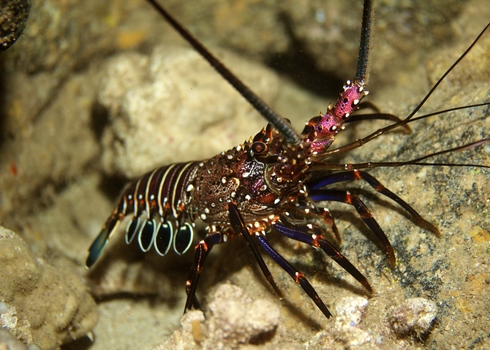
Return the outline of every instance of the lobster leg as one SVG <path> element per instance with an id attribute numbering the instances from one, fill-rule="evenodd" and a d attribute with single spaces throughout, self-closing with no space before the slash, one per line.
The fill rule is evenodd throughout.
<path id="1" fill-rule="evenodd" d="M 285 236 L 294 240 L 305 243 L 313 247 L 319 247 L 330 257 L 359 282 L 372 294 L 372 288 L 364 275 L 346 258 L 329 242 L 321 235 L 317 235 L 315 234 L 311 235 L 295 228 L 287 227 L 277 222 L 272 225 L 274 229 Z"/>
<path id="2" fill-rule="evenodd" d="M 201 274 L 203 265 L 206 258 L 214 245 L 226 242 L 223 238 L 225 234 L 217 232 L 209 235 L 197 244 L 195 248 L 195 254 L 192 268 L 186 283 L 187 300 L 185 306 L 185 311 L 190 310 L 193 308 L 199 309 L 199 303 L 196 296 L 197 285 Z M 229 202 L 228 209 L 230 216 L 230 222 L 235 233 L 241 233 L 251 248 L 258 263 L 264 275 L 280 298 L 284 297 L 273 279 L 271 274 L 252 240 L 243 220 L 235 204 Z"/>
<path id="3" fill-rule="evenodd" d="M 346 181 L 364 180 L 374 189 L 378 192 L 388 197 L 394 201 L 409 213 L 416 224 L 434 233 L 438 237 L 440 237 L 440 232 L 435 226 L 421 217 L 411 206 L 398 196 L 392 192 L 383 185 L 375 178 L 367 172 L 356 170 L 352 171 L 336 173 L 325 176 L 315 182 L 312 183 L 310 187 L 312 190 L 316 190 L 331 184 Z"/>
<path id="4" fill-rule="evenodd" d="M 333 217 L 330 211 L 326 208 L 321 208 L 317 207 L 314 203 L 307 198 L 309 201 L 308 205 L 302 205 L 298 204 L 287 208 L 287 213 L 296 213 L 300 214 L 302 218 L 306 218 L 311 217 L 312 212 L 320 217 L 324 222 L 333 232 L 338 243 L 341 243 L 341 237 L 338 229 L 336 225 Z M 294 225 L 296 227 L 303 226 L 295 222 Z M 290 222 L 295 219 L 290 218 L 289 216 L 288 221 Z"/>
<path id="5" fill-rule="evenodd" d="M 306 293 L 314 302 L 317 306 L 328 319 L 331 315 L 331 314 L 313 287 L 309 282 L 304 275 L 288 262 L 278 253 L 273 249 L 267 240 L 264 234 L 257 232 L 255 235 L 257 239 L 266 252 L 271 256 L 274 261 L 280 266 L 293 278 L 296 283 L 300 284 L 302 288 Z"/>
<path id="6" fill-rule="evenodd" d="M 332 230 L 339 244 L 341 243 L 341 237 L 338 229 L 335 223 L 333 216 L 329 210 L 325 208 L 322 209 L 315 207 L 316 209 L 322 217 L 324 221 L 324 222 L 329 223 Z"/>
<path id="7" fill-rule="evenodd" d="M 248 245 L 251 249 L 261 269 L 263 274 L 278 296 L 282 299 L 283 295 L 281 291 L 275 282 L 273 278 L 271 273 L 267 267 L 254 242 L 251 237 L 249 232 L 236 206 L 236 204 L 232 203 L 228 203 L 228 209 L 230 217 L 230 222 L 234 231 L 237 233 L 241 233 Z"/>
<path id="8" fill-rule="evenodd" d="M 197 244 L 195 248 L 195 252 L 194 261 L 188 278 L 186 282 L 186 289 L 187 297 L 184 312 L 193 308 L 199 309 L 199 303 L 196 296 L 197 285 L 201 274 L 204 262 L 209 253 L 214 245 L 224 243 L 223 237 L 223 233 L 214 233 L 207 236 Z"/>
<path id="9" fill-rule="evenodd" d="M 309 192 L 309 197 L 315 201 L 336 201 L 349 204 L 354 206 L 363 221 L 378 238 L 384 246 L 391 265 L 394 267 L 396 264 L 396 260 L 393 248 L 387 237 L 364 203 L 356 196 L 347 191 L 331 190 L 324 189 L 322 190 L 314 190 Z"/>

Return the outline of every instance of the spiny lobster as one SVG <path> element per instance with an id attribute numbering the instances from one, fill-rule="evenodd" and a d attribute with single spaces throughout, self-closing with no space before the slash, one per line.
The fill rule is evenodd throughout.
<path id="1" fill-rule="evenodd" d="M 258 249 L 256 243 L 299 284 L 327 318 L 331 313 L 305 276 L 273 249 L 266 236 L 274 231 L 291 239 L 321 249 L 364 286 L 367 291 L 372 292 L 372 288 L 364 275 L 342 255 L 336 247 L 323 236 L 325 229 L 330 229 L 340 242 L 340 234 L 328 209 L 319 206 L 317 202 L 336 201 L 353 205 L 363 221 L 382 243 L 392 266 L 396 263 L 395 254 L 388 238 L 363 202 L 356 196 L 346 191 L 330 189 L 329 185 L 345 181 L 363 180 L 378 192 L 388 197 L 404 209 L 416 224 L 439 236 L 438 229 L 419 215 L 410 205 L 385 187 L 375 178 L 361 169 L 380 165 L 375 163 L 357 164 L 331 164 L 326 161 L 330 155 L 351 150 L 389 131 L 406 125 L 412 121 L 426 116 L 412 118 L 445 76 L 445 74 L 409 116 L 402 120 L 390 115 L 376 114 L 372 118 L 396 120 L 396 122 L 364 138 L 341 148 L 328 150 L 345 122 L 363 119 L 350 115 L 361 107 L 361 101 L 368 93 L 365 88 L 372 20 L 372 1 L 365 0 L 357 71 L 354 80 L 346 83 L 335 105 L 329 105 L 326 113 L 311 119 L 299 135 L 288 122 L 278 115 L 237 78 L 163 8 L 156 1 L 148 0 L 156 9 L 203 57 L 259 111 L 269 124 L 252 139 L 232 149 L 204 161 L 173 164 L 156 169 L 130 184 L 124 191 L 118 203 L 90 248 L 86 264 L 90 268 L 95 262 L 125 216 L 133 215 L 127 227 L 125 239 L 127 244 L 136 239 L 141 250 L 147 252 L 153 247 L 157 253 L 163 256 L 172 248 L 177 254 L 184 254 L 192 245 L 196 219 L 206 223 L 207 234 L 195 247 L 194 263 L 186 283 L 187 299 L 184 310 L 199 308 L 196 291 L 205 260 L 213 246 L 241 236 L 246 240 L 267 280 L 278 295 L 282 295 Z M 490 142 L 485 139 L 476 142 L 406 162 L 383 163 L 386 167 L 410 164 L 423 164 L 423 160 L 434 155 L 467 149 Z M 470 166 L 489 168 L 489 166 L 466 164 Z"/>

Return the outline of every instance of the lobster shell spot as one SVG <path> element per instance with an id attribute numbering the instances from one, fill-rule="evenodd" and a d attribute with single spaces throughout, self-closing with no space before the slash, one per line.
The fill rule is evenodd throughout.
<path id="1" fill-rule="evenodd" d="M 181 255 L 183 254 L 188 250 L 192 243 L 193 239 L 193 230 L 192 226 L 188 223 L 185 223 L 184 225 L 180 227 L 176 233 L 173 244 L 174 250 L 177 254 Z"/>
<path id="2" fill-rule="evenodd" d="M 157 253 L 162 256 L 166 255 L 171 246 L 171 244 L 173 237 L 173 225 L 169 222 L 162 222 L 159 226 L 153 243 Z"/>
<path id="3" fill-rule="evenodd" d="M 155 220 L 151 219 L 152 220 L 148 220 L 142 225 L 141 226 L 138 237 L 138 242 L 141 250 L 145 252 L 146 252 L 150 249 L 152 245 L 156 227 Z"/>
<path id="4" fill-rule="evenodd" d="M 128 224 L 127 228 L 126 229 L 125 241 L 128 245 L 131 243 L 139 229 L 140 223 L 141 222 L 140 218 L 135 216 Z"/>

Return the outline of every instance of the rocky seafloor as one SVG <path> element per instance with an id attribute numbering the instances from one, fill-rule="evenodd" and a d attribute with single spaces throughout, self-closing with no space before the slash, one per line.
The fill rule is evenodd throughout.
<path id="1" fill-rule="evenodd" d="M 394 246 L 398 264 L 391 268 L 382 249 L 351 206 L 328 202 L 342 236 L 341 250 L 368 278 L 375 291 L 370 296 L 351 277 L 320 252 L 270 234 L 270 240 L 286 259 L 305 273 L 334 316 L 327 320 L 297 285 L 272 260 L 265 260 L 286 298 L 280 300 L 273 294 L 245 243 L 240 238 L 215 248 L 207 262 L 197 291 L 204 310 L 189 312 L 182 317 L 185 295 L 184 284 L 193 256 L 142 254 L 135 245 L 125 246 L 121 233 L 114 236 L 99 262 L 88 272 L 84 266 L 89 245 L 112 210 L 124 183 L 159 165 L 209 157 L 238 144 L 258 132 L 265 123 L 196 53 L 183 44 L 144 1 L 85 2 L 52 0 L 33 3 L 24 35 L 0 56 L 0 166 L 0 348 L 25 349 L 334 349 L 439 349 L 462 348 L 482 349 L 490 347 L 490 180 L 489 170 L 475 167 L 412 166 L 373 169 L 368 171 L 440 229 L 441 239 L 414 224 L 400 207 L 362 182 L 338 185 L 362 197 Z M 230 1 L 168 2 L 168 6 L 262 97 L 300 129 L 305 122 L 337 98 L 315 95 L 320 91 L 336 92 L 354 72 L 361 6 L 341 1 Z M 382 111 L 406 116 L 435 81 L 453 63 L 490 20 L 490 10 L 483 0 L 464 1 L 377 2 L 369 97 Z M 403 161 L 490 137 L 489 107 L 482 107 L 443 114 L 412 123 L 412 133 L 391 132 L 331 162 Z M 490 36 L 488 32 L 438 89 L 422 110 L 426 112 L 490 101 Z M 490 145 L 436 157 L 433 162 L 490 164 Z M 336 142 L 341 146 L 388 123 L 365 121 L 349 125 Z"/>

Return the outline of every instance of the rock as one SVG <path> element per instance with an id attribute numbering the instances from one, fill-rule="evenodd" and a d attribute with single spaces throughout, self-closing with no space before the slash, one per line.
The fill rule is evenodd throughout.
<path id="1" fill-rule="evenodd" d="M 62 344 L 87 335 L 95 325 L 97 318 L 97 311 L 95 303 L 88 293 L 80 278 L 68 269 L 62 270 L 49 265 L 44 260 L 35 258 L 32 254 L 24 241 L 16 233 L 0 227 L 0 279 L 2 286 L 0 293 L 0 305 L 1 317 L 0 326 L 7 329 L 25 344 L 37 344 L 43 349 L 56 349 Z"/>
<path id="2" fill-rule="evenodd" d="M 122 54 L 109 61 L 98 93 L 99 102 L 109 110 L 110 127 L 105 130 L 103 138 L 104 151 L 102 160 L 106 171 L 111 175 L 114 171 L 128 178 L 134 178 L 162 164 L 207 158 L 246 140 L 264 126 L 264 122 L 232 87 L 225 81 L 194 51 L 177 47 L 157 47 L 149 57 L 133 53 Z M 263 67 L 242 60 L 228 52 L 220 52 L 239 75 L 246 75 L 246 79 L 266 101 L 271 101 L 277 96 L 278 79 Z M 182 79 L 192 71 L 190 79 Z"/>
<path id="3" fill-rule="evenodd" d="M 368 302 L 367 298 L 357 297 L 346 297 L 336 304 L 336 310 L 335 327 L 341 338 L 348 347 L 360 346 L 375 342 L 372 335 L 368 332 L 361 329 L 360 325 L 367 312 Z"/>
<path id="4" fill-rule="evenodd" d="M 279 345 L 276 338 L 281 322 L 279 308 L 269 301 L 261 299 L 253 300 L 242 288 L 229 284 L 224 284 L 219 287 L 214 295 L 214 300 L 209 304 L 210 314 L 206 320 L 201 311 L 191 311 L 182 316 L 181 326 L 166 343 L 153 348 L 155 350 L 172 349 L 227 349 L 238 348 L 243 346 L 261 344 L 264 348 L 284 348 L 287 344 Z"/>
<path id="5" fill-rule="evenodd" d="M 435 303 L 423 298 L 412 298 L 405 301 L 405 302 L 392 310 L 388 320 L 393 331 L 399 336 L 414 335 L 419 338 L 428 333 L 436 317 L 437 308 Z"/>
<path id="6" fill-rule="evenodd" d="M 28 350 L 28 347 L 11 334 L 7 329 L 3 328 L 0 327 L 0 349 L 3 350 Z M 3 315 L 4 313 L 5 312 L 0 312 L 2 315 L 2 319 L 1 323 L 3 323 Z M 3 306 L 3 304 L 0 308 L 3 308 L 0 311 L 4 311 Z"/>

